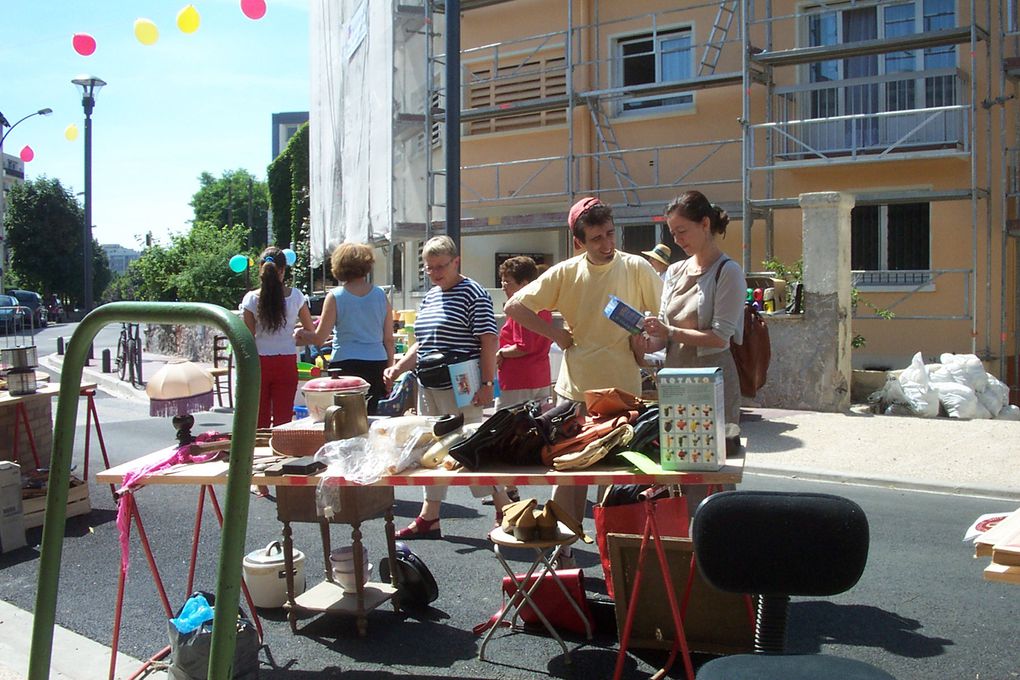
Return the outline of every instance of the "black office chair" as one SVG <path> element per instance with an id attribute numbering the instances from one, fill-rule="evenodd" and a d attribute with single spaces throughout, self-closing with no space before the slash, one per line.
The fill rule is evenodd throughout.
<path id="1" fill-rule="evenodd" d="M 825 494 L 748 491 L 728 491 L 709 496 L 697 507 L 691 532 L 697 564 L 706 580 L 722 591 L 759 595 L 755 634 L 754 653 L 721 657 L 704 664 L 697 673 L 698 680 L 894 680 L 892 675 L 865 663 L 833 656 L 785 653 L 786 625 L 790 596 L 830 596 L 849 590 L 857 583 L 866 566 L 869 546 L 869 525 L 862 508 L 846 498 Z"/>

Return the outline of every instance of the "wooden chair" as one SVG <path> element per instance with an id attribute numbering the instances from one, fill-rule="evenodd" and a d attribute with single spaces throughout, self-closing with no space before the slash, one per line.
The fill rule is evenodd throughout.
<path id="1" fill-rule="evenodd" d="M 214 386 L 219 406 L 224 407 L 223 396 L 225 390 L 229 409 L 234 407 L 232 389 L 233 352 L 228 339 L 225 335 L 215 335 L 213 350 L 213 368 L 209 370 L 214 380 Z"/>
<path id="2" fill-rule="evenodd" d="M 752 491 L 729 491 L 708 496 L 699 506 L 694 517 L 692 531 L 695 559 L 706 580 L 722 591 L 757 595 L 759 599 L 755 635 L 755 653 L 720 657 L 703 665 L 698 671 L 697 680 L 745 679 L 750 680 L 817 680 L 821 679 L 894 680 L 891 675 L 864 662 L 821 654 L 790 654 L 785 645 L 790 596 L 830 596 L 850 590 L 857 582 L 866 566 L 869 544 L 869 524 L 862 508 L 846 498 L 825 494 Z"/>

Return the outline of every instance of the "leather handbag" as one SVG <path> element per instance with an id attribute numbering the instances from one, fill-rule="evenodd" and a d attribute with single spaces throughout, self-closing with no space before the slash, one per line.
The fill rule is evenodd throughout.
<path id="1" fill-rule="evenodd" d="M 425 607 L 438 598 L 438 586 L 433 575 L 423 561 L 403 542 L 397 542 L 395 547 L 396 563 L 395 567 L 398 593 L 399 605 L 401 609 L 416 609 Z M 391 578 L 391 567 L 388 556 L 379 561 L 380 577 L 384 582 L 389 582 Z"/>
<path id="2" fill-rule="evenodd" d="M 616 416 L 631 411 L 643 411 L 644 407 L 640 399 L 629 392 L 615 388 L 587 390 L 585 394 L 585 402 L 589 416 L 597 420 Z"/>
<path id="3" fill-rule="evenodd" d="M 594 622 L 589 608 L 585 589 L 583 572 L 579 569 L 568 569 L 555 572 L 565 587 L 570 599 L 578 605 L 584 617 L 580 618 L 552 577 L 552 573 L 546 573 L 536 589 L 530 593 L 530 597 L 552 626 L 560 630 L 586 635 L 585 618 L 594 634 Z M 502 590 L 505 597 L 510 598 L 510 604 L 504 603 L 503 608 L 486 621 L 473 629 L 475 634 L 483 634 L 495 624 L 507 606 L 517 606 L 525 601 L 517 591 L 517 586 L 508 575 L 502 578 Z M 542 625 L 540 620 L 530 605 L 525 603 L 518 611 L 519 620 L 526 625 Z M 525 587 L 529 589 L 534 584 L 539 575 L 533 574 Z M 524 579 L 525 574 L 516 574 L 515 578 L 518 584 Z M 501 625 L 509 627 L 509 621 L 504 621 Z"/>
<path id="4" fill-rule="evenodd" d="M 539 407 L 538 402 L 530 401 L 500 409 L 482 423 L 473 434 L 450 447 L 448 454 L 469 470 L 479 470 L 504 465 L 517 466 L 540 465 L 544 439 L 535 420 Z"/>

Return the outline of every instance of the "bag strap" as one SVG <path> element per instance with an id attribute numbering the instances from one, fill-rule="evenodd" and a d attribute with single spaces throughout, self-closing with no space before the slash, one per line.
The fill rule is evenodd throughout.
<path id="1" fill-rule="evenodd" d="M 727 262 L 732 259 L 724 254 L 722 257 L 722 262 L 718 267 L 715 274 L 715 282 L 717 286 L 720 277 L 721 272 Z"/>

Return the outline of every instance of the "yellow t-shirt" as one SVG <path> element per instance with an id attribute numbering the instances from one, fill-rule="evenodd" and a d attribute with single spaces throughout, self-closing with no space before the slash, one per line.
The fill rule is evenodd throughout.
<path id="1" fill-rule="evenodd" d="M 641 376 L 629 345 L 629 333 L 604 316 L 603 311 L 611 293 L 638 310 L 659 315 L 662 281 L 644 258 L 618 251 L 612 261 L 604 265 L 592 265 L 583 254 L 559 263 L 515 294 L 514 298 L 536 313 L 542 309 L 559 310 L 573 336 L 574 344 L 564 352 L 564 359 L 555 388 L 558 394 L 571 400 L 584 401 L 585 390 L 615 387 L 640 396 Z"/>

